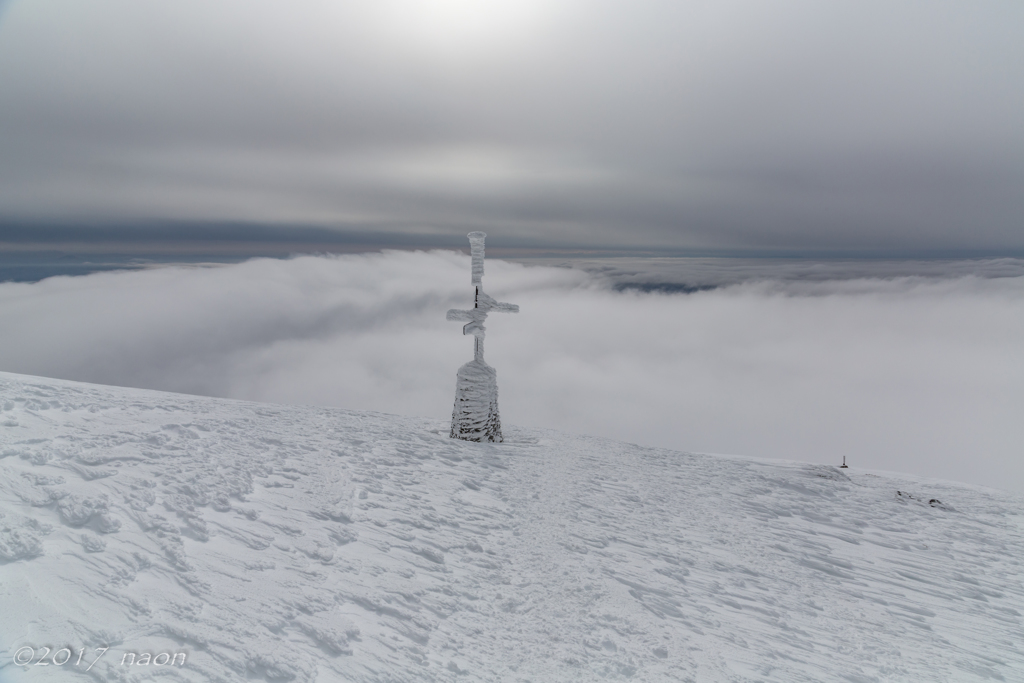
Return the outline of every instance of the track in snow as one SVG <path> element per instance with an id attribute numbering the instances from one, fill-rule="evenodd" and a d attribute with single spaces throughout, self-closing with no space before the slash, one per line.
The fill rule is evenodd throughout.
<path id="1" fill-rule="evenodd" d="M 0 681 L 149 680 L 157 673 L 187 681 L 475 681 L 628 680 L 641 681 L 1024 681 L 1024 500 L 1011 494 L 964 485 L 812 465 L 688 454 L 565 434 L 508 428 L 505 444 L 472 444 L 449 439 L 445 422 L 330 409 L 265 405 L 0 374 L 0 646 Z M 94 666 L 16 666 L 11 659 L 21 647 L 73 649 L 111 646 Z M 126 653 L 187 652 L 185 666 L 121 666 Z"/>

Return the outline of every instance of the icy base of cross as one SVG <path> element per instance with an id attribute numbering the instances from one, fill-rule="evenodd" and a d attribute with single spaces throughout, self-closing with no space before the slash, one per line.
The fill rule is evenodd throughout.
<path id="1" fill-rule="evenodd" d="M 496 370 L 481 360 L 473 360 L 461 366 L 457 374 L 456 394 L 450 434 L 451 438 L 480 442 L 503 442 L 498 407 L 498 392 Z"/>
<path id="2" fill-rule="evenodd" d="M 163 674 L 180 681 L 562 681 L 942 681 L 1024 680 L 1024 500 L 1009 493 L 891 473 L 673 452 L 595 438 L 504 426 L 504 444 L 450 440 L 446 421 L 302 406 L 266 405 L 0 374 L 0 646 L 0 681 L 131 681 Z M 36 653 L 110 646 L 94 667 L 14 665 L 14 654 L 26 646 Z M 185 666 L 121 665 L 130 653 L 188 653 Z"/>

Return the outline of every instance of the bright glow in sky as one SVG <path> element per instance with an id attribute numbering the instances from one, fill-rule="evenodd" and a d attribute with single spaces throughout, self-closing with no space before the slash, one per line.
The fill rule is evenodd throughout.
<path id="1" fill-rule="evenodd" d="M 563 2 L 544 2 L 537 0 L 385 0 L 374 4 L 373 10 L 388 32 L 400 41 L 407 40 L 445 55 L 472 59 L 479 58 L 479 52 L 516 46 L 520 49 L 529 49 L 531 36 L 542 29 Z"/>

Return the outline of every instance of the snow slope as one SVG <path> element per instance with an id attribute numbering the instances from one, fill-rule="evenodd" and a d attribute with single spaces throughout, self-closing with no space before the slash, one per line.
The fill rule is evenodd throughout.
<path id="1" fill-rule="evenodd" d="M 804 464 L 678 453 L 593 438 L 507 427 L 504 444 L 467 443 L 448 438 L 448 422 L 330 409 L 248 403 L 0 374 L 0 681 L 261 680 L 298 681 L 852 681 L 1024 681 L 1024 499 L 999 491 L 909 477 Z M 185 665 L 122 664 L 128 654 L 187 653 Z M 69 651 L 69 663 L 16 666 L 15 654 L 30 653 Z M 86 673 L 97 647 L 110 647 Z"/>

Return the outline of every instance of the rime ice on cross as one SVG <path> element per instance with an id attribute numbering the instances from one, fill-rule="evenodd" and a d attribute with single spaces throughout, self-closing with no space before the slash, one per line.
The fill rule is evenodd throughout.
<path id="1" fill-rule="evenodd" d="M 472 265 L 472 283 L 475 289 L 474 308 L 466 310 L 452 309 L 447 312 L 447 320 L 467 322 L 462 333 L 474 336 L 474 360 L 462 366 L 458 371 L 455 402 L 450 437 L 464 440 L 502 442 L 502 437 L 497 402 L 496 371 L 484 362 L 484 322 L 489 311 L 509 312 L 516 313 L 520 308 L 516 305 L 498 302 L 484 292 L 482 286 L 482 278 L 484 270 L 484 244 L 486 235 L 482 232 L 472 232 L 467 235 L 471 243 Z"/>

